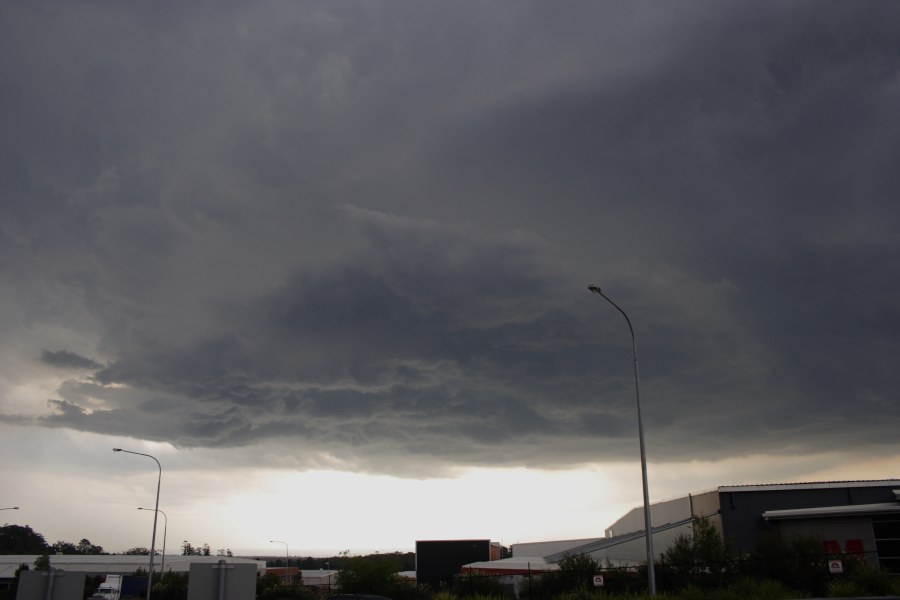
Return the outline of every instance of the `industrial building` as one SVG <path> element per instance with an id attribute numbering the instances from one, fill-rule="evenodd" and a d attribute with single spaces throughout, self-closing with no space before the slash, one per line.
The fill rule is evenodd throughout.
<path id="1" fill-rule="evenodd" d="M 658 555 L 666 550 L 679 535 L 691 535 L 693 521 L 704 518 L 713 524 L 738 557 L 750 553 L 760 535 L 774 530 L 786 537 L 801 534 L 819 536 L 824 542 L 823 552 L 858 556 L 873 565 L 900 572 L 900 479 L 871 481 L 853 481 L 724 486 L 708 491 L 654 504 L 650 506 L 654 551 Z M 512 556 L 541 556 L 552 563 L 569 554 L 589 554 L 601 563 L 638 564 L 646 562 L 643 506 L 635 508 L 607 528 L 602 538 L 520 544 L 512 546 Z"/>
<path id="2" fill-rule="evenodd" d="M 460 540 L 433 540 L 416 542 L 416 573 L 417 581 L 427 584 L 437 589 L 452 582 L 454 578 L 462 572 L 464 565 L 485 561 L 495 561 L 503 558 L 502 547 L 498 544 L 494 543 L 487 539 L 464 539 Z"/>
<path id="3" fill-rule="evenodd" d="M 113 574 L 130 575 L 140 569 L 147 570 L 150 556 L 144 555 L 123 555 L 107 554 L 105 555 L 49 555 L 50 566 L 55 569 L 72 572 L 83 572 L 89 576 Z M 165 572 L 189 573 L 191 563 L 205 563 L 216 564 L 222 560 L 229 564 L 239 564 L 252 563 L 260 576 L 266 572 L 266 564 L 264 560 L 256 560 L 244 558 L 213 556 L 180 556 L 168 555 L 164 557 L 156 556 L 154 562 L 154 577 L 158 577 L 161 570 Z M 16 571 L 24 564 L 32 570 L 39 555 L 0 555 L 0 585 L 6 585 L 14 580 Z"/>

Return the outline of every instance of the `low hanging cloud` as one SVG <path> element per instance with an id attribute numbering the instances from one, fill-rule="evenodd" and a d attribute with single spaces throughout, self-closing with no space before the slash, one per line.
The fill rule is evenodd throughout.
<path id="1" fill-rule="evenodd" d="M 101 368 L 100 364 L 90 359 L 68 351 L 53 351 L 43 350 L 41 357 L 41 361 L 49 365 L 62 368 L 95 370 Z"/>

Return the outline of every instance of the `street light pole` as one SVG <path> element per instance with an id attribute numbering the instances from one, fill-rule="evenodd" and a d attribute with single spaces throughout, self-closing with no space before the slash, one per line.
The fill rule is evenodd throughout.
<path id="1" fill-rule="evenodd" d="M 625 319 L 631 335 L 633 346 L 634 375 L 635 381 L 636 399 L 642 479 L 646 548 L 649 590 L 651 596 L 656 596 L 656 588 L 652 531 L 648 485 L 647 464 L 640 400 L 639 367 L 635 335 L 631 322 L 625 311 L 603 293 L 597 285 L 588 285 L 589 292 L 597 293 L 621 313 Z"/>
<path id="2" fill-rule="evenodd" d="M 117 448 L 113 448 L 113 452 L 122 452 L 147 457 L 153 460 L 157 464 L 159 472 L 155 506 L 149 564 L 146 599 L 150 600 L 150 596 L 152 584 L 153 565 L 155 550 L 155 538 L 156 534 L 159 509 L 158 510 L 161 482 L 161 466 L 158 460 L 151 455 Z"/>
<path id="3" fill-rule="evenodd" d="M 270 540 L 270 543 L 277 543 L 284 544 L 286 549 L 286 569 L 285 582 L 290 584 L 289 561 L 289 551 L 288 544 L 283 541 L 274 540 Z"/>
<path id="4" fill-rule="evenodd" d="M 160 571 L 161 569 L 160 582 L 164 576 L 164 566 L 166 551 L 167 525 L 167 515 L 163 510 L 159 509 L 158 512 L 164 515 L 164 536 L 162 553 Z M 154 510 L 148 508 L 138 507 L 138 510 Z"/>

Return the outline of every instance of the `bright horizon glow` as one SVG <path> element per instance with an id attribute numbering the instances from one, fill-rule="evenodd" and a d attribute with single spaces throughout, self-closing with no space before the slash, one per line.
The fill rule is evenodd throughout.
<path id="1" fill-rule="evenodd" d="M 416 540 L 476 538 L 490 540 L 507 546 L 527 542 L 600 537 L 619 518 L 641 504 L 639 461 L 589 465 L 563 470 L 480 468 L 460 469 L 456 478 L 413 479 L 326 470 L 299 472 L 247 466 L 230 468 L 223 457 L 235 452 L 209 449 L 179 450 L 169 446 L 70 431 L 3 427 L 1 432 L 20 444 L 32 443 L 43 450 L 25 455 L 5 469 L 19 484 L 14 494 L 6 492 L 5 503 L 22 507 L 5 513 L 8 522 L 26 525 L 45 536 L 48 543 L 86 539 L 114 554 L 136 547 L 147 547 L 151 531 L 147 518 L 133 508 L 154 500 L 157 472 L 154 464 L 124 463 L 108 448 L 123 445 L 157 454 L 164 467 L 160 508 L 168 513 L 168 554 L 177 555 L 184 540 L 197 547 L 208 543 L 213 553 L 225 548 L 240 556 L 279 556 L 284 552 L 267 541 L 278 538 L 289 545 L 291 556 L 329 557 L 348 550 L 352 556 L 374 552 L 414 551 Z M 655 502 L 713 489 L 721 485 L 862 479 L 890 479 L 900 474 L 900 457 L 865 458 L 836 452 L 805 456 L 755 455 L 718 461 L 654 462 L 651 446 L 649 472 L 651 500 Z"/>

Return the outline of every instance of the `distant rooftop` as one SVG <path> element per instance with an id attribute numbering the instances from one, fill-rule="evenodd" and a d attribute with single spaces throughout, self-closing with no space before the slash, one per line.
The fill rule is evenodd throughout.
<path id="1" fill-rule="evenodd" d="M 93 574 L 107 574 L 111 573 L 130 574 L 139 568 L 147 568 L 150 555 L 66 555 L 54 554 L 49 556 L 50 564 L 56 569 Z M 208 563 L 215 564 L 222 560 L 229 564 L 244 563 L 255 564 L 259 573 L 264 573 L 266 569 L 266 561 L 238 557 L 166 555 L 164 562 L 166 572 L 189 572 L 191 563 Z M 23 564 L 32 567 L 40 555 L 0 555 L 0 580 L 14 577 L 15 571 Z M 154 571 L 157 572 L 163 565 L 162 555 L 154 557 Z"/>
<path id="2" fill-rule="evenodd" d="M 810 489 L 855 488 L 896 486 L 900 486 L 900 479 L 888 479 L 884 480 L 862 480 L 840 481 L 814 482 L 759 484 L 724 486 L 718 488 L 718 492 L 737 492 L 748 491 L 781 490 Z"/>

